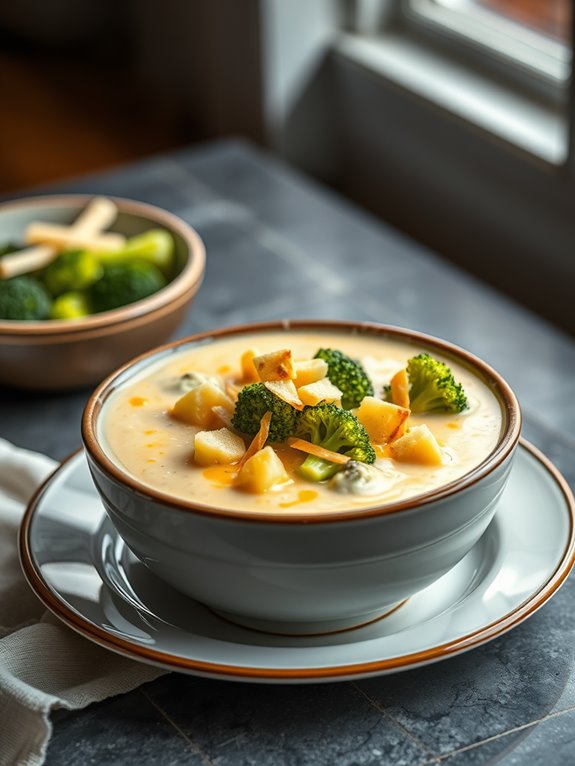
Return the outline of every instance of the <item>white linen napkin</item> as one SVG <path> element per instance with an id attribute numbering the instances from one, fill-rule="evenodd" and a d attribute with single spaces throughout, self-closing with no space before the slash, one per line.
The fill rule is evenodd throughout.
<path id="1" fill-rule="evenodd" d="M 58 464 L 42 455 L 17 448 L 0 438 L 0 766 L 38 766 L 43 763 L 52 729 L 48 714 L 55 708 L 79 709 L 93 702 L 128 691 L 161 675 L 164 671 L 129 660 L 99 647 L 73 632 L 47 611 L 28 586 L 21 571 L 17 548 L 17 532 L 27 502 L 37 487 Z"/>

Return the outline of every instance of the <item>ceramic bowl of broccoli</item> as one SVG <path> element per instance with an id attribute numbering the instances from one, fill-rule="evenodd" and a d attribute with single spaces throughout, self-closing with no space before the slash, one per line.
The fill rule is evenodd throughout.
<path id="1" fill-rule="evenodd" d="M 202 281 L 205 263 L 205 249 L 197 233 L 176 216 L 151 205 L 135 201 L 78 195 L 54 196 L 22 199 L 0 205 L 0 384 L 30 389 L 63 390 L 93 384 L 131 357 L 165 341 L 182 321 Z"/>

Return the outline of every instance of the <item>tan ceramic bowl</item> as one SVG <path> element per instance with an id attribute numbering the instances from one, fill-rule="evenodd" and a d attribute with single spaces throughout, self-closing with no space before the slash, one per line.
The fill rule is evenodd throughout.
<path id="1" fill-rule="evenodd" d="M 82 432 L 89 466 L 96 486 L 111 521 L 134 554 L 160 578 L 234 622 L 261 630 L 285 634 L 325 633 L 367 623 L 387 613 L 454 567 L 476 543 L 491 521 L 508 478 L 520 432 L 521 416 L 517 399 L 502 377 L 474 355 L 443 341 L 418 333 L 383 325 L 300 321 L 238 327 L 197 335 L 163 347 L 130 362 L 103 382 L 91 396 L 83 415 Z M 106 408 L 110 395 L 152 366 L 204 342 L 214 343 L 234 335 L 287 331 L 285 335 L 312 330 L 317 333 L 328 331 L 400 340 L 455 361 L 476 374 L 493 392 L 501 406 L 501 432 L 495 448 L 481 463 L 456 480 L 412 498 L 382 505 L 365 504 L 348 512 L 264 511 L 253 508 L 232 511 L 184 501 L 147 486 L 130 474 L 116 461 L 106 444 L 104 427 Z"/>
<path id="2" fill-rule="evenodd" d="M 114 198 L 119 210 L 118 220 L 111 229 L 131 237 L 156 227 L 168 230 L 174 238 L 179 273 L 167 286 L 149 297 L 117 309 L 92 315 L 78 320 L 17 321 L 0 319 L 0 384 L 30 389 L 55 390 L 71 389 L 95 383 L 130 358 L 164 342 L 181 322 L 202 281 L 205 265 L 205 250 L 199 235 L 181 219 L 157 207 L 140 202 Z M 70 224 L 91 199 L 90 195 L 53 196 L 31 198 L 0 204 L 0 242 L 21 240 L 27 224 L 34 220 Z"/>

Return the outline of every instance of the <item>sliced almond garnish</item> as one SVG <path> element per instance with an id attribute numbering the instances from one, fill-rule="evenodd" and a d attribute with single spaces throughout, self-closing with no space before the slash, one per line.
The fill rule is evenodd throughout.
<path id="1" fill-rule="evenodd" d="M 56 251 L 53 247 L 46 245 L 40 245 L 4 255 L 0 260 L 0 278 L 7 279 L 44 268 L 52 262 L 56 255 Z"/>
<path id="2" fill-rule="evenodd" d="M 408 376 L 406 369 L 400 369 L 392 378 L 390 382 L 391 388 L 392 402 L 397 405 L 406 409 L 410 409 L 409 386 Z"/>
<path id="3" fill-rule="evenodd" d="M 238 472 L 249 458 L 264 447 L 269 434 L 272 413 L 268 411 L 262 416 L 260 423 L 260 427 L 239 463 L 238 462 L 237 469 Z"/>
<path id="4" fill-rule="evenodd" d="M 48 227 L 49 232 L 53 233 L 55 228 L 73 239 L 74 243 L 67 242 L 68 246 L 81 246 L 78 242 L 92 241 L 94 237 L 101 236 L 102 231 L 112 224 L 115 220 L 118 212 L 117 207 L 111 200 L 103 197 L 96 197 L 91 201 L 70 226 L 56 226 L 48 223 L 34 222 L 31 226 L 39 227 L 40 235 L 43 227 Z M 48 240 L 38 239 L 28 241 L 38 244 L 3 257 L 0 261 L 0 278 L 7 279 L 44 268 L 56 257 L 58 248 L 62 246 L 62 242 L 55 242 Z M 113 237 L 112 242 L 123 244 L 126 238 L 114 234 L 105 237 Z"/>
<path id="5" fill-rule="evenodd" d="M 340 453 L 329 450 L 302 439 L 292 437 L 288 437 L 287 442 L 288 446 L 315 456 L 333 463 L 344 464 L 348 462 L 350 458 Z"/>
<path id="6" fill-rule="evenodd" d="M 118 211 L 117 206 L 109 199 L 105 197 L 95 197 L 78 216 L 72 225 L 74 232 L 89 236 L 99 233 L 103 231 L 113 224 L 117 217 Z"/>
<path id="7" fill-rule="evenodd" d="M 292 380 L 284 380 L 282 381 L 265 381 L 264 384 L 268 390 L 282 400 L 294 407 L 295 409 L 302 410 L 304 405 L 300 398 Z"/>
<path id="8" fill-rule="evenodd" d="M 26 230 L 25 237 L 26 244 L 46 244 L 58 249 L 69 248 L 76 248 L 108 252 L 121 249 L 125 242 L 125 236 L 115 233 L 86 234 L 81 231 L 76 232 L 73 226 L 69 227 L 55 224 L 38 222 L 29 224 Z"/>

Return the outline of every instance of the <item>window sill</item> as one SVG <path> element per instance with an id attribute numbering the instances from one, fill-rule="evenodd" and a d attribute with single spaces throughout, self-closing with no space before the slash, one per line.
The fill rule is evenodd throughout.
<path id="1" fill-rule="evenodd" d="M 568 127 L 564 106 L 547 103 L 460 63 L 413 39 L 405 32 L 388 32 L 377 38 L 347 33 L 339 36 L 333 45 L 339 54 L 411 92 L 542 160 L 554 166 L 561 166 L 566 162 L 568 153 Z"/>

